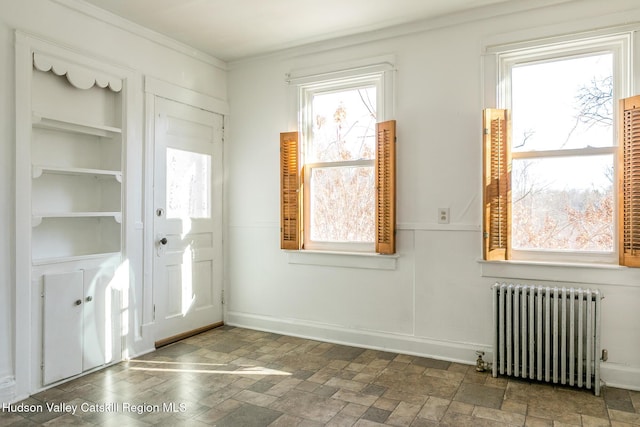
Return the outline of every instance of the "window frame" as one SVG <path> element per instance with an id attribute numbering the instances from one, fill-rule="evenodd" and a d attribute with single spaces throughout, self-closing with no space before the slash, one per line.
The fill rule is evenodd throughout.
<path id="1" fill-rule="evenodd" d="M 311 239 L 311 188 L 310 181 L 314 169 L 337 167 L 369 167 L 375 173 L 376 163 L 375 158 L 345 161 L 327 162 L 306 162 L 313 130 L 313 112 L 312 105 L 314 96 L 334 92 L 374 87 L 376 91 L 376 124 L 388 120 L 389 104 L 392 95 L 387 68 L 371 70 L 366 67 L 341 72 L 337 75 L 322 75 L 315 79 L 311 78 L 297 86 L 298 94 L 298 126 L 300 133 L 300 148 L 303 192 L 302 209 L 303 230 L 302 241 L 302 249 L 316 251 L 327 251 L 357 253 L 376 253 L 375 232 L 372 242 L 335 242 L 315 241 Z M 372 137 L 376 138 L 375 128 Z"/>
<path id="2" fill-rule="evenodd" d="M 617 158 L 619 139 L 618 131 L 619 111 L 618 100 L 629 96 L 630 88 L 631 33 L 625 33 L 579 38 L 534 42 L 492 48 L 491 52 L 496 55 L 496 104 L 498 108 L 512 112 L 511 97 L 511 71 L 518 66 L 589 56 L 604 53 L 612 53 L 614 83 L 613 90 L 613 104 L 612 145 L 598 148 L 588 147 L 558 152 L 560 150 L 513 152 L 509 146 L 511 159 L 536 158 L 547 159 L 560 156 L 608 154 L 612 157 L 614 172 L 613 251 L 607 252 L 560 250 L 559 251 L 513 249 L 510 234 L 506 259 L 518 261 L 616 264 L 619 258 L 619 237 L 618 189 L 619 175 Z M 509 201 L 509 222 L 511 227 L 511 201 Z"/>

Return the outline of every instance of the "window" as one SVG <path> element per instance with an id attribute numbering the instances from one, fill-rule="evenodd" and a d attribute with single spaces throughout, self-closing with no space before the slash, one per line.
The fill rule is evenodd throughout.
<path id="1" fill-rule="evenodd" d="M 166 147 L 166 179 L 167 185 L 166 192 L 167 218 L 211 218 L 211 155 Z"/>
<path id="2" fill-rule="evenodd" d="M 627 36 L 621 36 L 498 52 L 500 90 L 498 101 L 502 109 L 484 111 L 485 218 L 484 223 L 485 259 L 508 259 L 615 263 L 619 256 L 619 231 L 625 227 L 618 223 L 618 202 L 624 199 L 624 194 L 618 194 L 617 178 L 621 172 L 616 137 L 618 110 L 617 100 L 627 93 L 626 73 L 628 41 Z"/>
<path id="3" fill-rule="evenodd" d="M 299 100 L 299 132 L 281 133 L 281 193 L 282 247 L 286 249 L 302 249 L 357 252 L 395 253 L 395 121 L 381 123 L 385 110 L 385 73 L 381 71 L 301 83 L 297 85 Z"/>

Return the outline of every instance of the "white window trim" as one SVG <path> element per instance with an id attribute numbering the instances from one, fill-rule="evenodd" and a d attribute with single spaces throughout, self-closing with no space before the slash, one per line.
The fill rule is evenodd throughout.
<path id="1" fill-rule="evenodd" d="M 502 52 L 498 47 L 490 50 L 497 55 L 498 66 L 497 89 L 497 108 L 510 108 L 511 93 L 510 70 L 517 64 L 548 61 L 559 57 L 589 55 L 605 52 L 612 52 L 614 56 L 614 72 L 616 84 L 614 88 L 614 100 L 629 96 L 630 85 L 630 50 L 632 38 L 632 33 L 619 34 L 560 42 L 541 41 L 539 46 L 532 47 L 516 48 L 512 45 L 504 46 Z"/>
<path id="2" fill-rule="evenodd" d="M 377 93 L 377 122 L 381 122 L 392 118 L 394 109 L 395 61 L 394 56 L 385 56 L 362 61 L 355 61 L 350 63 L 304 70 L 294 71 L 286 75 L 285 81 L 295 89 L 297 101 L 296 121 L 301 137 L 300 145 L 303 164 L 312 122 L 310 104 L 314 94 L 329 92 L 333 90 L 345 90 L 375 85 Z M 349 260 L 358 255 L 366 256 L 375 255 L 375 242 L 358 243 L 318 242 L 311 241 L 309 234 L 309 216 L 304 214 L 304 251 L 312 252 L 316 254 L 326 252 L 330 257 L 323 257 L 313 256 L 314 260 L 321 263 L 326 259 L 334 260 L 337 254 L 349 255 Z M 305 164 L 304 182 L 305 188 L 309 188 L 310 168 L 319 167 L 320 163 Z M 308 213 L 309 201 L 309 192 L 305 191 L 304 211 Z M 374 160 L 362 161 L 363 166 L 374 166 Z M 325 265 L 335 265 L 335 261 L 330 261 Z M 340 162 L 336 162 L 335 167 L 341 166 Z"/>
<path id="3" fill-rule="evenodd" d="M 617 100 L 629 96 L 631 88 L 631 51 L 633 32 L 626 32 L 585 37 L 567 37 L 492 47 L 486 51 L 495 55 L 495 62 L 485 61 L 485 82 L 492 81 L 487 79 L 491 74 L 495 75 L 496 101 L 495 105 L 499 108 L 511 109 L 511 70 L 518 64 L 543 62 L 565 57 L 577 57 L 608 52 L 613 54 L 614 93 L 613 112 L 614 116 L 613 141 L 610 147 L 587 148 L 572 150 L 574 154 L 586 155 L 599 154 L 611 154 L 614 158 L 614 183 L 618 181 L 615 155 L 617 151 Z M 511 261 L 581 263 L 618 264 L 618 240 L 617 189 L 614 184 L 614 248 L 612 252 L 586 252 L 535 250 L 511 250 Z M 554 150 L 547 152 L 512 152 L 512 158 L 546 158 L 569 154 L 569 149 L 562 154 Z"/>
<path id="4" fill-rule="evenodd" d="M 638 287 L 638 282 L 634 274 L 630 274 L 631 268 L 614 264 L 550 262 L 524 261 L 513 260 L 505 261 L 494 261 L 478 260 L 482 277 L 494 279 L 515 280 L 532 280 L 557 283 L 607 285 L 630 287 Z"/>
<path id="5" fill-rule="evenodd" d="M 398 259 L 400 258 L 399 254 L 389 255 L 383 255 L 375 253 L 363 253 L 339 251 L 317 250 L 308 250 L 296 251 L 286 250 L 289 264 L 293 264 L 349 268 L 383 270 L 396 270 Z"/>

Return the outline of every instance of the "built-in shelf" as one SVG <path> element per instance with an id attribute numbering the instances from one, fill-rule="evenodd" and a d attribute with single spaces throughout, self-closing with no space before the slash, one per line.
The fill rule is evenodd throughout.
<path id="1" fill-rule="evenodd" d="M 43 173 L 66 175 L 86 176 L 105 177 L 114 177 L 118 182 L 122 182 L 122 172 L 113 170 L 92 169 L 86 168 L 62 167 L 39 165 L 34 165 L 32 169 L 32 175 L 34 179 L 41 177 Z"/>
<path id="2" fill-rule="evenodd" d="M 23 254 L 29 254 L 30 275 L 21 274 L 20 290 L 25 296 L 21 309 L 28 308 L 33 331 L 28 340 L 34 350 L 30 358 L 30 389 L 40 388 L 93 369 L 120 358 L 122 341 L 119 331 L 118 316 L 120 291 L 111 288 L 117 266 L 122 263 L 125 235 L 123 225 L 123 151 L 126 144 L 125 120 L 127 95 L 121 91 L 124 81 L 116 71 L 102 72 L 102 67 L 93 61 L 84 62 L 80 54 L 67 55 L 61 46 L 51 50 L 51 54 L 42 52 L 40 47 L 29 49 L 21 44 L 21 52 L 32 55 L 32 67 L 20 69 L 16 76 L 16 98 L 24 101 L 16 114 L 16 143 L 25 148 L 17 153 L 16 170 L 24 171 L 15 179 L 20 199 L 18 216 L 27 220 L 18 222 L 17 265 L 21 266 L 28 261 Z M 37 305 L 27 296 L 31 294 L 38 295 Z M 78 307 L 80 300 L 92 302 Z"/>
<path id="3" fill-rule="evenodd" d="M 111 138 L 122 133 L 121 128 L 91 123 L 85 123 L 62 117 L 56 117 L 50 114 L 45 114 L 37 112 L 33 112 L 32 117 L 32 124 L 35 128 L 59 130 L 64 131 L 97 136 Z"/>
<path id="4" fill-rule="evenodd" d="M 117 223 L 121 223 L 122 216 L 121 212 L 38 212 L 32 214 L 32 226 L 35 227 L 41 224 L 43 219 L 50 218 L 103 218 L 112 217 Z"/>
<path id="5" fill-rule="evenodd" d="M 101 258 L 108 259 L 121 256 L 120 252 L 108 252 L 102 253 L 71 256 L 55 257 L 41 258 L 32 260 L 32 265 L 36 266 L 43 265 L 58 263 L 74 262 L 88 260 L 103 259 Z"/>
<path id="6" fill-rule="evenodd" d="M 52 213 L 47 216 L 34 216 L 33 220 L 41 222 L 32 229 L 32 260 L 41 262 L 48 259 L 72 259 L 87 255 L 95 255 L 112 253 L 120 251 L 121 245 L 121 226 L 117 221 L 120 217 L 121 213 L 99 213 L 91 212 L 85 213 L 75 212 L 70 214 L 60 213 Z"/>

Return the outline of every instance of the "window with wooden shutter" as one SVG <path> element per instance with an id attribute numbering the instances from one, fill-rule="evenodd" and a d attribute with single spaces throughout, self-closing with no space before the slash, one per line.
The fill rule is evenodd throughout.
<path id="1" fill-rule="evenodd" d="M 375 171 L 376 193 L 376 252 L 383 254 L 395 254 L 395 158 L 396 124 L 395 120 L 377 123 L 376 128 L 377 139 L 376 146 L 376 167 Z"/>
<path id="2" fill-rule="evenodd" d="M 495 54 L 494 61 L 486 61 L 488 75 L 497 85 L 484 101 L 504 110 L 487 109 L 483 113 L 483 255 L 486 260 L 501 260 L 564 263 L 640 265 L 640 233 L 640 221 L 633 217 L 636 212 L 640 215 L 640 193 L 634 194 L 635 186 L 640 183 L 640 156 L 635 139 L 640 137 L 640 116 L 634 118 L 640 100 L 619 104 L 619 99 L 631 91 L 628 65 L 632 63 L 632 33 L 613 33 L 599 37 L 568 36 L 565 40 L 534 40 L 522 46 L 506 45 L 493 47 L 486 52 Z"/>
<path id="3" fill-rule="evenodd" d="M 621 265 L 633 267 L 640 267 L 640 95 L 620 100 L 620 120 L 618 161 L 620 178 L 618 199 L 619 207 L 619 256 Z"/>
<path id="4" fill-rule="evenodd" d="M 288 249 L 297 250 L 301 248 L 301 237 L 300 222 L 301 210 L 300 197 L 299 152 L 298 150 L 299 140 L 297 132 L 280 133 L 280 158 L 281 202 L 281 249 Z"/>
<path id="5" fill-rule="evenodd" d="M 363 74 L 363 67 L 341 71 L 332 79 L 325 73 L 287 80 L 291 83 L 297 80 L 298 115 L 300 138 L 298 166 L 299 205 L 296 230 L 301 232 L 296 248 L 310 251 L 329 251 L 334 253 L 365 254 L 378 253 L 395 254 L 395 122 L 384 122 L 393 112 L 392 88 L 393 74 L 390 64 L 379 64 L 373 69 Z"/>
<path id="6" fill-rule="evenodd" d="M 510 258 L 511 200 L 511 190 L 510 186 L 511 172 L 510 139 L 510 119 L 508 110 L 502 109 L 485 109 L 483 116 L 483 154 L 484 160 L 483 171 L 484 199 L 484 219 L 483 223 L 484 243 L 484 260 L 504 260 Z"/>

